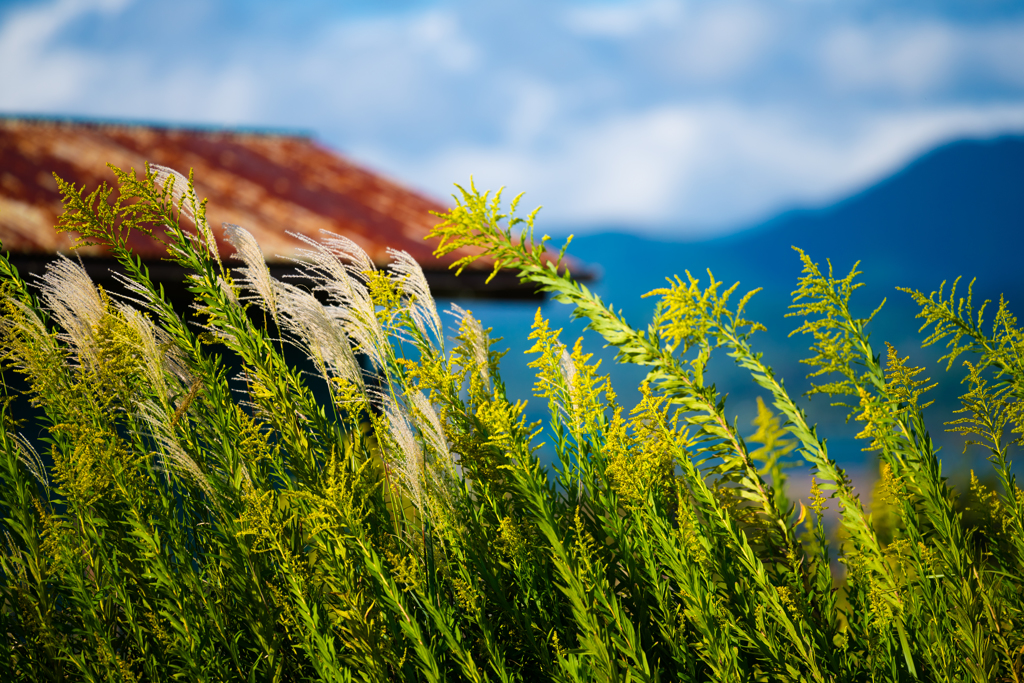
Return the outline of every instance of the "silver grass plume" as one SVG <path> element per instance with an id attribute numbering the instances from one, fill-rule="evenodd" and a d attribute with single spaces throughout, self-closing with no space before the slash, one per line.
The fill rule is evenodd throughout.
<path id="1" fill-rule="evenodd" d="M 238 281 L 240 285 L 254 292 L 261 302 L 264 308 L 270 312 L 275 323 L 279 328 L 278 309 L 271 275 L 261 248 L 250 232 L 239 226 L 232 224 L 224 224 L 225 239 L 237 250 L 233 257 L 245 262 L 245 266 L 237 269 L 241 276 Z"/>
<path id="2" fill-rule="evenodd" d="M 150 164 L 150 170 L 155 172 L 154 182 L 162 188 L 166 187 L 166 182 L 173 181 L 171 193 L 174 204 L 189 220 L 195 224 L 205 246 L 211 255 L 220 263 L 219 251 L 211 228 L 205 220 L 198 221 L 194 211 L 194 206 L 200 202 L 190 187 L 188 178 L 177 171 L 165 166 Z"/>
<path id="3" fill-rule="evenodd" d="M 0 325 L 13 329 L 23 335 L 34 347 L 44 347 L 51 353 L 58 352 L 57 344 L 48 331 L 45 324 L 35 311 L 17 298 L 9 296 L 5 298 L 8 304 L 19 311 L 19 316 L 4 316 L 0 321 Z"/>
<path id="4" fill-rule="evenodd" d="M 175 208 L 180 207 L 180 211 L 185 214 L 190 221 L 195 222 L 195 218 L 191 201 L 183 201 L 188 193 L 188 179 L 176 170 L 161 165 L 151 164 L 149 168 L 154 172 L 154 184 L 166 189 L 168 181 L 172 181 L 171 194 Z"/>
<path id="5" fill-rule="evenodd" d="M 45 273 L 41 277 L 41 294 L 45 305 L 66 332 L 61 337 L 74 345 L 80 362 L 92 364 L 96 361 L 94 329 L 103 317 L 106 309 L 97 289 L 83 267 L 60 254 L 57 260 L 47 265 Z"/>
<path id="6" fill-rule="evenodd" d="M 354 299 L 369 299 L 369 293 L 361 280 L 353 279 L 345 262 L 320 242 L 301 234 L 288 232 L 295 238 L 311 246 L 313 249 L 297 249 L 296 254 L 301 258 L 292 258 L 302 275 L 314 282 L 316 290 L 324 292 L 332 302 L 344 306 Z"/>
<path id="7" fill-rule="evenodd" d="M 565 390 L 564 395 L 567 400 L 567 404 L 562 406 L 564 413 L 572 419 L 578 419 L 572 415 L 576 410 L 577 406 L 574 394 L 576 382 L 576 369 L 572 358 L 563 345 L 559 363 L 561 372 L 565 385 Z"/>
<path id="8" fill-rule="evenodd" d="M 575 389 L 576 368 L 571 357 L 563 345 L 560 361 L 560 369 L 568 391 L 571 392 Z"/>
<path id="9" fill-rule="evenodd" d="M 153 293 L 145 286 L 141 284 L 128 275 L 120 272 L 112 271 L 110 276 L 130 294 L 119 293 L 116 295 L 120 300 L 134 303 L 151 312 L 158 314 L 162 313 L 162 308 L 154 298 Z"/>
<path id="10" fill-rule="evenodd" d="M 217 278 L 217 284 L 221 291 L 232 305 L 239 306 L 239 299 L 234 289 L 222 276 L 218 275 Z"/>
<path id="11" fill-rule="evenodd" d="M 367 274 L 376 270 L 376 266 L 365 251 L 350 238 L 321 229 L 321 238 L 317 240 L 303 234 L 289 231 L 286 233 L 310 246 L 313 250 L 305 249 L 296 250 L 298 254 L 309 261 L 291 258 L 311 276 L 315 273 L 317 279 L 326 280 L 325 284 L 333 284 L 334 288 L 324 290 L 329 293 L 346 299 L 352 296 L 369 296 L 364 284 L 368 278 Z"/>
<path id="12" fill-rule="evenodd" d="M 299 338 L 307 354 L 316 365 L 326 380 L 336 376 L 363 388 L 361 371 L 344 330 L 338 322 L 330 317 L 328 310 L 311 293 L 292 285 L 273 280 L 274 296 L 279 303 L 283 327 Z"/>
<path id="13" fill-rule="evenodd" d="M 153 328 L 155 327 L 142 313 L 128 306 L 118 306 L 128 326 L 132 328 L 139 340 L 140 344 L 139 350 L 142 361 L 142 369 L 150 385 L 155 391 L 162 401 L 166 403 L 169 399 L 169 393 L 164 373 L 163 360 Z"/>
<path id="14" fill-rule="evenodd" d="M 297 250 L 301 258 L 291 259 L 298 264 L 301 275 L 313 281 L 316 290 L 324 292 L 335 306 L 326 309 L 331 318 L 340 321 L 346 333 L 371 360 L 377 369 L 385 367 L 388 347 L 387 338 L 376 316 L 375 308 L 368 290 L 363 282 L 365 272 L 374 268 L 367 254 L 353 240 L 325 232 L 326 237 L 321 242 L 300 234 L 289 233 L 313 248 Z"/>
<path id="15" fill-rule="evenodd" d="M 170 426 L 171 421 L 163 410 L 151 400 L 138 402 L 138 413 L 149 429 L 150 434 L 160 449 L 158 455 L 162 469 L 167 474 L 173 471 L 187 476 L 205 493 L 210 500 L 219 506 L 219 502 L 209 480 L 197 464 L 182 448 Z"/>
<path id="16" fill-rule="evenodd" d="M 421 391 L 417 391 L 411 394 L 412 405 L 415 409 L 413 414 L 417 424 L 427 443 L 440 459 L 440 463 L 444 471 L 448 473 L 454 472 L 454 460 L 448 446 L 440 419 L 431 403 Z"/>
<path id="17" fill-rule="evenodd" d="M 439 520 L 449 518 L 454 508 L 454 501 L 457 497 L 459 470 L 447 443 L 441 421 L 433 405 L 422 392 L 417 390 L 409 395 L 413 408 L 412 415 L 418 428 L 435 456 L 426 467 L 433 485 L 427 498 L 432 513 Z"/>
<path id="18" fill-rule="evenodd" d="M 377 369 L 383 369 L 386 363 L 388 343 L 384 332 L 376 315 L 374 305 L 368 297 L 364 299 L 355 299 L 347 306 L 332 307 L 331 310 L 343 324 L 347 333 L 356 343 L 360 350 L 369 357 Z"/>
<path id="19" fill-rule="evenodd" d="M 243 398 L 236 401 L 239 406 L 250 410 L 252 415 L 256 418 L 263 421 L 271 421 L 273 418 L 262 404 L 247 399 L 251 396 L 251 387 L 254 382 L 253 376 L 243 370 L 231 378 L 231 382 L 241 386 L 236 386 L 232 385 L 231 391 Z"/>
<path id="20" fill-rule="evenodd" d="M 480 321 L 469 312 L 452 302 L 450 313 L 458 319 L 460 329 L 465 329 L 465 334 L 468 335 L 473 355 L 473 359 L 485 381 L 489 381 L 489 341 L 487 333 Z"/>
<path id="21" fill-rule="evenodd" d="M 388 248 L 387 253 L 393 259 L 389 268 L 408 300 L 409 312 L 416 325 L 425 336 L 428 327 L 438 342 L 443 344 L 442 324 L 426 279 L 420 264 L 407 252 Z"/>
<path id="22" fill-rule="evenodd" d="M 183 354 L 178 347 L 174 345 L 170 336 L 167 332 L 155 324 L 141 312 L 118 301 L 117 306 L 127 324 L 136 334 L 140 341 L 139 351 L 145 376 L 163 402 L 169 404 L 170 400 L 170 388 L 167 383 L 167 373 L 179 381 L 179 390 L 182 385 L 187 386 L 192 383 L 192 377 Z"/>
<path id="23" fill-rule="evenodd" d="M 397 468 L 403 479 L 410 496 L 417 510 L 424 512 L 423 501 L 422 474 L 423 466 L 423 452 L 412 431 L 404 411 L 396 401 L 390 396 L 383 396 L 384 411 L 388 421 L 391 435 L 399 448 L 401 457 L 397 460 Z"/>
<path id="24" fill-rule="evenodd" d="M 13 441 L 18 451 L 17 455 L 18 459 L 34 477 L 38 481 L 46 488 L 50 488 L 46 467 L 41 457 L 28 439 L 22 434 L 13 434 L 8 431 L 8 436 Z"/>
<path id="25" fill-rule="evenodd" d="M 372 260 L 363 248 L 359 246 L 356 242 L 345 236 L 324 230 L 320 230 L 322 237 L 321 243 L 332 253 L 338 257 L 350 261 L 349 269 L 357 277 L 365 279 L 364 273 L 370 272 L 376 269 Z"/>

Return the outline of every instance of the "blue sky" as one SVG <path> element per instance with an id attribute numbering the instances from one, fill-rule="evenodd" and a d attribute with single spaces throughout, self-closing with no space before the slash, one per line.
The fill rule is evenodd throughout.
<path id="1" fill-rule="evenodd" d="M 643 0 L 615 2 L 377 0 L 372 2 L 57 0 L 0 3 L 0 112 L 69 115 L 182 123 L 296 128 L 312 131 L 324 143 L 415 188 L 442 198 L 473 173 L 480 186 L 527 192 L 526 205 L 544 204 L 544 228 L 555 233 L 617 227 L 685 238 L 727 232 L 793 207 L 823 205 L 857 191 L 898 168 L 920 153 L 951 139 L 1024 132 L 1024 1 L 906 2 L 863 0 Z"/>

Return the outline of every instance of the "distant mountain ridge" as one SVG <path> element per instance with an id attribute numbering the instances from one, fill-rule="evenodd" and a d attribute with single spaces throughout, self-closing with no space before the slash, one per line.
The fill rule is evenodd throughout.
<path id="1" fill-rule="evenodd" d="M 610 233 L 579 237 L 570 251 L 585 261 L 601 264 L 610 280 L 634 279 L 638 262 L 644 262 L 644 272 L 657 271 L 657 279 L 689 269 L 696 274 L 711 266 L 717 277 L 754 284 L 768 284 L 783 276 L 788 285 L 794 284 L 800 265 L 790 246 L 800 246 L 817 261 L 831 260 L 838 270 L 844 271 L 859 259 L 867 283 L 918 287 L 930 291 L 945 279 L 979 277 L 979 285 L 987 289 L 1022 288 L 1021 256 L 1024 252 L 1024 136 L 1005 136 L 988 140 L 965 140 L 947 144 L 922 156 L 897 173 L 853 196 L 824 209 L 790 211 L 763 223 L 724 237 L 698 242 L 671 242 Z"/>
<path id="2" fill-rule="evenodd" d="M 1004 137 L 988 140 L 961 141 L 945 145 L 921 157 L 901 171 L 853 197 L 822 210 L 790 212 L 750 230 L 722 240 L 723 244 L 742 244 L 745 249 L 774 251 L 795 244 L 822 258 L 851 255 L 888 277 L 955 271 L 966 276 L 980 275 L 987 280 L 986 286 L 1019 285 L 1021 257 L 1024 246 L 1024 137 Z"/>

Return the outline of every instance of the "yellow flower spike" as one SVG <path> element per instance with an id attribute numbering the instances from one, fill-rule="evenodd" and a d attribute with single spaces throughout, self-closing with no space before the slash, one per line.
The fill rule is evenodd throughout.
<path id="1" fill-rule="evenodd" d="M 277 506 L 277 494 L 272 488 L 262 492 L 250 485 L 246 485 L 243 497 L 245 507 L 238 519 L 242 529 L 235 534 L 239 538 L 250 536 L 254 537 L 252 549 L 253 553 L 272 551 L 275 547 L 278 527 L 273 519 L 274 511 Z"/>
<path id="2" fill-rule="evenodd" d="M 502 545 L 501 551 L 510 562 L 521 564 L 528 560 L 530 553 L 530 546 L 519 525 L 510 517 L 506 516 L 499 522 L 498 533 Z"/>
<path id="3" fill-rule="evenodd" d="M 812 482 L 810 492 L 810 497 L 811 507 L 819 517 L 828 508 L 826 504 L 826 498 L 823 494 L 819 484 L 814 476 L 812 476 Z"/>
<path id="4" fill-rule="evenodd" d="M 392 575 L 397 583 L 408 591 L 415 591 L 420 588 L 422 571 L 418 558 L 413 554 L 400 554 L 392 550 L 387 550 L 385 555 L 392 566 Z"/>
<path id="5" fill-rule="evenodd" d="M 898 402 L 907 404 L 911 407 L 917 407 L 922 410 L 930 406 L 932 402 L 917 406 L 918 400 L 923 393 L 937 386 L 937 384 L 928 384 L 929 378 L 922 381 L 913 379 L 925 369 L 918 367 L 907 367 L 906 363 L 909 357 L 900 359 L 895 348 L 891 344 L 886 343 L 887 348 L 886 387 L 893 399 Z"/>
<path id="6" fill-rule="evenodd" d="M 594 569 L 594 551 L 596 546 L 596 542 L 591 534 L 586 530 L 580 506 L 577 505 L 575 509 L 574 520 L 575 542 L 576 540 L 575 552 L 576 558 L 581 564 L 581 569 L 588 575 L 592 573 Z"/>
<path id="7" fill-rule="evenodd" d="M 535 340 L 534 345 L 525 352 L 529 354 L 534 353 L 541 354 L 538 358 L 529 362 L 528 367 L 537 369 L 537 379 L 534 386 L 534 395 L 545 398 L 553 398 L 564 381 L 561 360 L 565 347 L 558 341 L 562 329 L 550 331 L 548 321 L 542 316 L 540 307 L 536 312 L 529 339 Z"/>
<path id="8" fill-rule="evenodd" d="M 463 612 L 472 617 L 479 615 L 482 596 L 478 590 L 461 577 L 453 577 L 452 580 L 456 603 Z"/>
<path id="9" fill-rule="evenodd" d="M 738 287 L 738 282 L 723 292 L 717 292 L 723 283 L 715 279 L 709 269 L 709 285 L 702 289 L 699 280 L 686 271 L 687 282 L 678 277 L 667 279 L 669 287 L 656 289 L 643 295 L 644 298 L 660 294 L 661 298 L 656 307 L 653 323 L 662 339 L 666 340 L 668 349 L 673 352 L 681 345 L 684 353 L 692 347 L 705 343 L 709 331 L 720 323 L 723 316 L 732 317 L 727 308 L 728 300 Z M 743 297 L 735 315 L 739 315 L 756 290 Z"/>
<path id="10" fill-rule="evenodd" d="M 759 443 L 763 446 L 750 454 L 753 460 L 769 460 L 773 455 L 776 459 L 788 454 L 796 447 L 797 443 L 794 439 L 786 438 L 788 432 L 782 425 L 781 419 L 768 408 L 762 397 L 758 396 L 757 401 L 758 414 L 751 423 L 757 428 L 754 434 L 748 437 L 748 441 Z"/>
<path id="11" fill-rule="evenodd" d="M 652 393 L 648 382 L 641 385 L 642 401 L 633 409 L 629 423 L 623 420 L 620 409 L 616 409 L 606 429 L 605 456 L 608 462 L 606 473 L 625 507 L 635 509 L 643 506 L 652 489 L 664 492 L 670 490 L 675 464 L 676 441 L 681 441 L 685 446 L 688 436 L 675 430 L 673 426 L 666 424 L 665 399 L 656 397 Z"/>
<path id="12" fill-rule="evenodd" d="M 676 534 L 690 559 L 700 566 L 706 566 L 709 560 L 709 556 L 699 536 L 700 519 L 695 519 L 689 500 L 677 487 L 678 502 L 677 513 L 677 525 Z"/>
<path id="13" fill-rule="evenodd" d="M 627 422 L 621 417 L 621 410 L 616 410 L 606 432 L 604 457 L 608 463 L 606 474 L 611 481 L 613 487 L 625 506 L 632 509 L 641 507 L 646 499 L 647 488 L 650 480 L 647 464 L 642 458 L 636 458 L 637 444 L 628 431 Z"/>
<path id="14" fill-rule="evenodd" d="M 571 355 L 559 340 L 560 330 L 549 330 L 549 324 L 538 308 L 529 338 L 535 340 L 534 345 L 526 352 L 541 354 L 528 365 L 538 371 L 533 394 L 549 399 L 552 410 L 559 409 L 565 413 L 570 429 L 577 438 L 594 433 L 603 416 L 605 407 L 614 401 L 614 392 L 610 392 L 610 383 L 607 376 L 598 376 L 600 361 L 590 364 L 593 354 L 584 353 L 582 349 L 582 338 L 576 340 Z"/>
<path id="15" fill-rule="evenodd" d="M 588 364 L 593 355 L 582 353 L 582 338 L 578 338 L 569 359 L 572 367 L 569 393 L 571 401 L 570 412 L 574 426 L 580 433 L 592 433 L 599 418 L 603 413 L 604 405 L 600 396 L 602 392 L 608 393 L 609 381 L 607 376 L 596 376 L 601 363 L 600 359 L 592 365 Z"/>
<path id="16" fill-rule="evenodd" d="M 776 586 L 776 590 L 779 600 L 787 611 L 791 613 L 796 613 L 797 607 L 793 598 L 792 592 L 790 588 L 785 586 Z"/>
<path id="17" fill-rule="evenodd" d="M 503 400 L 498 400 L 481 403 L 476 412 L 476 416 L 485 427 L 489 434 L 487 443 L 503 449 L 510 449 L 514 446 L 516 433 L 525 429 L 525 419 L 522 415 L 526 405 L 525 401 L 519 401 L 513 404 Z"/>
<path id="18" fill-rule="evenodd" d="M 369 270 L 362 273 L 365 278 L 371 301 L 377 309 L 376 316 L 381 325 L 386 327 L 397 313 L 402 310 L 402 293 L 400 288 L 387 272 L 378 270 Z"/>
<path id="19" fill-rule="evenodd" d="M 879 438 L 888 433 L 888 425 L 891 421 L 884 404 L 874 398 L 862 387 L 858 385 L 856 389 L 860 399 L 860 407 L 862 412 L 856 416 L 857 420 L 865 423 L 864 428 L 855 436 L 858 438 L 871 440 L 870 445 L 861 450 L 867 451 L 878 450 L 884 448 Z"/>

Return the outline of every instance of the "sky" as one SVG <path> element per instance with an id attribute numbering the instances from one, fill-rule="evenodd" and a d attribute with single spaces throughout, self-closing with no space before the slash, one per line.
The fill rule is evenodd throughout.
<path id="1" fill-rule="evenodd" d="M 265 0 L 71 0 L 0 2 L 0 113 L 72 116 L 178 124 L 298 129 L 373 169 L 436 197 L 447 198 L 455 182 L 525 193 L 524 206 L 544 205 L 540 224 L 552 234 L 618 229 L 684 239 L 727 233 L 757 223 L 789 208 L 824 206 L 866 187 L 938 145 L 957 139 L 1024 133 L 1024 3 L 1019 0 L 912 1 L 874 0 L 647 0 L 594 2 L 442 0 L 315 0 L 287 3 Z"/>

